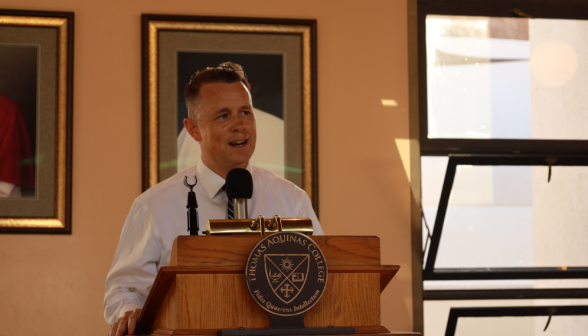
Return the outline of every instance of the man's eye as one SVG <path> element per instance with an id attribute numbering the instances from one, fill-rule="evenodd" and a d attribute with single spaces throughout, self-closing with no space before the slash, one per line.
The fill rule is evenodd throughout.
<path id="1" fill-rule="evenodd" d="M 228 114 L 223 114 L 218 117 L 220 119 L 224 119 L 228 118 Z"/>
<path id="2" fill-rule="evenodd" d="M 244 111 L 241 113 L 244 115 L 250 115 L 251 113 L 251 111 L 246 111 L 248 110 Z"/>

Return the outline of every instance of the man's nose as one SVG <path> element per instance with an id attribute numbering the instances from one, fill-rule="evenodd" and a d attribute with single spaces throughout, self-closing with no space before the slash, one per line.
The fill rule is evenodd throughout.
<path id="1" fill-rule="evenodd" d="M 232 131 L 235 132 L 243 132 L 246 128 L 246 126 L 242 116 L 237 116 L 237 117 L 233 119 Z"/>

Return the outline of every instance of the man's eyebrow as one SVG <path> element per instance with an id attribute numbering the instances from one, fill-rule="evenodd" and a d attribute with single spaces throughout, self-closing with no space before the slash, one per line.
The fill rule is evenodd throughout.
<path id="1" fill-rule="evenodd" d="M 223 113 L 229 112 L 232 110 L 228 107 L 224 107 L 214 113 L 214 117 L 215 116 L 219 115 Z M 247 110 L 251 110 L 253 109 L 251 105 L 247 104 L 246 105 L 242 105 L 240 108 L 240 110 L 247 109 Z"/>
<path id="2" fill-rule="evenodd" d="M 223 113 L 230 112 L 231 109 L 227 107 L 223 107 L 225 108 L 222 108 L 214 113 L 215 116 Z"/>

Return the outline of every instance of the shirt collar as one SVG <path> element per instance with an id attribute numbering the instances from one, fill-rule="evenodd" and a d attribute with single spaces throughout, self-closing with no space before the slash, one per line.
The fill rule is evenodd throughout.
<path id="1" fill-rule="evenodd" d="M 200 158 L 198 163 L 196 167 L 196 173 L 198 180 L 202 185 L 209 197 L 213 199 L 219 191 L 225 184 L 225 180 L 209 168 Z M 252 174 L 252 167 L 250 161 L 245 168 Z"/>

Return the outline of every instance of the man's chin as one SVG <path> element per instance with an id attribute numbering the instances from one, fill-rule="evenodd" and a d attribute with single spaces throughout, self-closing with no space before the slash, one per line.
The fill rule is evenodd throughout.
<path id="1" fill-rule="evenodd" d="M 245 168 L 248 164 L 250 162 L 251 156 L 249 155 L 245 156 L 239 157 L 234 157 L 229 160 L 231 168 Z"/>
<path id="2" fill-rule="evenodd" d="M 250 148 L 245 147 L 243 148 L 232 148 L 232 150 L 229 150 L 227 157 L 227 161 L 235 164 L 239 164 L 239 165 L 243 164 L 247 165 L 247 164 L 250 160 L 254 152 L 250 150 Z"/>

